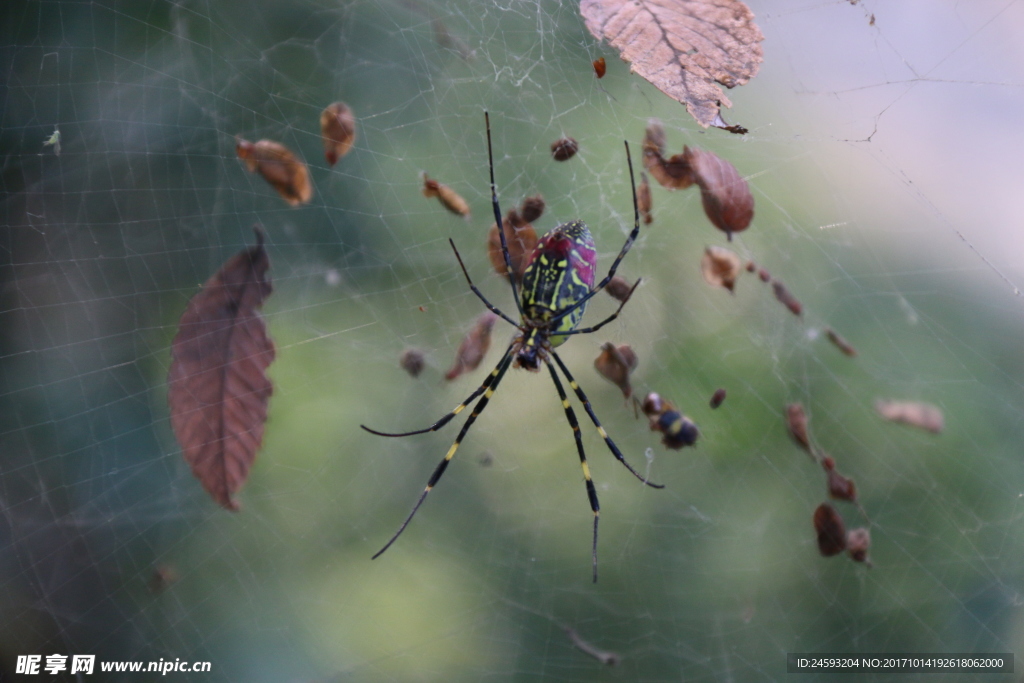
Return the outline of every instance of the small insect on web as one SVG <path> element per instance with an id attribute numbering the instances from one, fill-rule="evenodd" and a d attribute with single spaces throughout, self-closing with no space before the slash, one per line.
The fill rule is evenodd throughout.
<path id="1" fill-rule="evenodd" d="M 404 433 L 384 433 L 361 425 L 364 430 L 380 436 L 400 437 L 437 431 L 465 409 L 472 400 L 479 399 L 447 453 L 434 471 L 414 507 L 395 533 L 373 557 L 377 558 L 387 550 L 402 533 L 442 475 L 474 422 L 486 407 L 510 366 L 538 372 L 542 364 L 547 366 L 573 433 L 584 477 L 589 502 L 594 515 L 592 552 L 593 580 L 597 582 L 597 551 L 599 504 L 586 457 L 579 425 L 555 366 L 560 370 L 614 457 L 645 485 L 655 488 L 664 487 L 649 481 L 627 462 L 620 450 L 602 426 L 585 394 L 554 349 L 573 335 L 595 332 L 616 319 L 640 281 L 633 285 L 613 314 L 591 327 L 577 329 L 589 300 L 613 281 L 618 267 L 639 234 L 640 219 L 634 175 L 629 146 L 627 141 L 625 147 L 632 188 L 634 226 L 604 279 L 595 286 L 597 251 L 588 227 L 578 219 L 555 227 L 541 238 L 529 256 L 520 292 L 503 230 L 499 230 L 506 273 L 520 317 L 518 323 L 488 301 L 473 283 L 453 241 L 449 240 L 471 290 L 491 312 L 513 325 L 518 331 L 495 367 L 481 385 L 462 402 L 430 427 Z M 497 226 L 503 223 L 496 190 L 489 116 L 485 111 L 493 213 Z"/>

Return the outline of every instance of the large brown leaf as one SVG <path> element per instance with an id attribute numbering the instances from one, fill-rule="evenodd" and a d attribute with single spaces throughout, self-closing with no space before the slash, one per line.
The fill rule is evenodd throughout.
<path id="1" fill-rule="evenodd" d="M 763 57 L 761 42 L 764 38 L 749 8 L 739 0 L 581 0 L 580 10 L 589 31 L 598 39 L 607 39 L 634 71 L 671 97 L 685 105 L 689 113 L 704 127 L 715 126 L 738 132 L 746 132 L 741 127 L 725 125 L 720 116 L 720 106 L 732 107 L 731 103 L 718 86 L 730 88 L 747 83 L 757 72 Z"/>
<path id="2" fill-rule="evenodd" d="M 216 502 L 231 511 L 239 508 L 233 496 L 243 485 L 262 441 L 272 384 L 264 372 L 276 354 L 258 310 L 272 289 L 267 273 L 270 266 L 262 232 L 257 228 L 258 244 L 237 254 L 209 279 L 189 303 L 180 321 L 178 332 L 172 343 L 172 358 L 168 380 L 168 399 L 173 430 L 193 473 Z"/>

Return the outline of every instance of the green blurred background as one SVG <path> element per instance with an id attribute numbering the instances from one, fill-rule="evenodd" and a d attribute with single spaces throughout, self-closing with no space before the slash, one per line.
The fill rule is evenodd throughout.
<path id="1" fill-rule="evenodd" d="M 3 225 L 0 248 L 0 679 L 12 672 L 17 654 L 96 654 L 99 660 L 209 660 L 212 673 L 169 677 L 194 681 L 781 680 L 788 652 L 1013 652 L 1024 632 L 1021 296 L 1020 168 L 1024 13 L 1019 3 L 750 2 L 766 36 L 761 73 L 733 92 L 726 118 L 751 129 L 744 138 L 702 128 L 587 33 L 573 2 L 17 2 L 0 8 L 4 77 L 0 131 Z M 748 180 L 757 202 L 754 224 L 731 245 L 781 279 L 805 306 L 803 321 L 791 316 L 754 277 L 741 281 L 735 296 L 704 285 L 697 266 L 706 245 L 726 243 L 704 217 L 697 192 L 653 188 L 655 216 L 619 271 L 644 281 L 616 324 L 567 343 L 562 354 L 628 459 L 667 489 L 647 490 L 611 458 L 589 423 L 582 428 L 601 503 L 600 583 L 590 584 L 590 513 L 569 428 L 547 377 L 511 371 L 434 493 L 396 546 L 370 562 L 406 514 L 458 429 L 401 440 L 372 437 L 357 425 L 396 431 L 426 426 L 480 383 L 511 334 L 502 322 L 482 368 L 449 384 L 442 376 L 482 305 L 469 292 L 446 241 L 454 238 L 475 280 L 494 303 L 514 311 L 507 285 L 491 271 L 485 247 L 490 211 L 483 110 L 491 111 L 499 193 L 505 209 L 538 192 L 549 204 L 539 230 L 578 217 L 591 225 L 605 269 L 632 226 L 629 180 L 621 140 L 637 149 L 650 116 L 664 121 L 670 152 L 697 145 L 730 160 Z M 165 380 L 176 322 L 201 283 L 252 238 L 255 223 L 266 228 L 275 289 L 264 310 L 278 352 L 266 439 L 234 515 L 216 507 L 192 477 L 169 428 Z M 874 568 L 818 555 L 810 515 L 826 497 L 822 472 L 788 440 L 781 415 L 793 400 L 808 407 L 813 435 L 857 484 L 868 521 L 851 505 L 837 504 L 850 526 L 870 525 Z M 641 359 L 633 380 L 637 392 L 658 391 L 697 421 L 703 434 L 696 450 L 670 451 L 591 365 L 603 341 L 631 344 Z M 277 139 L 308 161 L 315 189 L 312 203 L 293 210 L 234 157 L 235 136 Z M 324 165 L 317 120 L 322 107 L 340 99 L 359 117 L 356 147 L 331 170 Z M 872 409 L 876 398 L 924 400 L 942 407 L 948 428 L 939 437 L 883 422 Z M 456 218 L 420 194 L 422 171 L 452 186 L 472 205 L 471 219 Z M 610 669 L 574 648 L 565 628 L 622 659 Z M 397 363 L 408 346 L 425 350 L 430 366 L 414 380 Z M 557 165 L 547 146 L 564 134 L 581 142 L 578 157 Z M 838 330 L 861 354 L 846 359 L 822 337 L 826 324 Z M 591 324 L 615 309 L 603 294 L 589 308 Z M 706 402 L 718 386 L 729 390 L 724 407 L 712 412 Z M 606 57 L 609 75 L 597 82 L 590 62 Z M 62 154 L 41 145 L 57 126 Z M 157 572 L 172 579 L 153 591 Z"/>

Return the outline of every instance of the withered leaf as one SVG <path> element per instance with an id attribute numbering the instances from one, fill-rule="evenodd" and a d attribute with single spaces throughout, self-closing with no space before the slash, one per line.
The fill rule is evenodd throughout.
<path id="1" fill-rule="evenodd" d="M 580 10 L 589 31 L 598 39 L 607 39 L 624 60 L 631 63 L 631 69 L 669 96 L 685 105 L 689 113 L 704 127 L 720 125 L 720 106 L 732 107 L 731 103 L 718 86 L 730 88 L 747 83 L 757 72 L 763 57 L 760 43 L 764 38 L 749 8 L 738 0 L 581 0 Z"/>
<path id="2" fill-rule="evenodd" d="M 421 350 L 414 348 L 408 348 L 401 354 L 400 361 L 400 367 L 405 370 L 408 374 L 414 378 L 418 377 L 425 366 L 425 354 Z"/>
<path id="3" fill-rule="evenodd" d="M 847 538 L 844 521 L 836 510 L 829 503 L 823 503 L 814 511 L 813 522 L 817 536 L 817 540 L 820 554 L 825 557 L 833 556 L 843 551 L 847 546 Z"/>
<path id="4" fill-rule="evenodd" d="M 941 409 L 931 404 L 920 402 L 878 400 L 875 404 L 877 412 L 886 420 L 919 428 L 936 434 L 942 432 L 944 425 L 944 418 Z"/>
<path id="5" fill-rule="evenodd" d="M 733 165 L 710 152 L 696 148 L 684 147 L 683 158 L 688 163 L 694 178 L 701 190 L 702 204 L 708 218 L 716 227 L 726 233 L 731 241 L 733 233 L 747 229 L 753 217 L 754 200 L 747 183 L 739 174 Z"/>
<path id="6" fill-rule="evenodd" d="M 632 388 L 630 384 L 629 377 L 638 364 L 638 357 L 629 345 L 621 345 L 617 347 L 609 341 L 601 345 L 601 352 L 594 362 L 594 366 L 599 374 L 620 388 L 627 400 L 632 394 Z"/>
<path id="7" fill-rule="evenodd" d="M 453 380 L 462 374 L 476 369 L 489 349 L 491 341 L 491 331 L 498 316 L 486 310 L 478 318 L 473 327 L 466 335 L 462 341 L 456 355 L 455 361 L 445 376 L 448 381 Z"/>
<path id="8" fill-rule="evenodd" d="M 796 444 L 809 453 L 813 454 L 809 436 L 808 423 L 808 418 L 801 403 L 794 403 L 786 406 L 786 424 L 788 432 Z"/>
<path id="9" fill-rule="evenodd" d="M 631 294 L 635 285 L 631 285 L 622 277 L 616 274 L 605 288 L 606 292 L 615 299 L 621 302 L 625 302 Z"/>
<path id="10" fill-rule="evenodd" d="M 722 388 L 718 388 L 713 394 L 709 402 L 710 408 L 715 409 L 721 406 L 725 399 L 727 394 L 726 389 Z"/>
<path id="11" fill-rule="evenodd" d="M 456 192 L 448 186 L 430 178 L 423 172 L 422 177 L 423 183 L 422 194 L 428 198 L 436 197 L 444 207 L 451 213 L 465 217 L 470 215 L 470 208 L 466 201 Z"/>
<path id="12" fill-rule="evenodd" d="M 600 57 L 592 63 L 596 75 L 598 79 L 603 78 L 606 72 L 607 65 L 604 57 Z"/>
<path id="13" fill-rule="evenodd" d="M 780 280 L 773 280 L 772 285 L 775 296 L 790 312 L 799 317 L 802 313 L 802 305 L 788 289 L 784 285 Z"/>
<path id="14" fill-rule="evenodd" d="M 655 179 L 661 185 L 669 189 L 686 189 L 694 183 L 695 179 L 688 161 L 683 154 L 673 156 L 666 160 L 664 156 L 665 136 L 663 127 L 657 119 L 651 119 L 645 130 L 645 135 L 642 145 L 644 167 Z"/>
<path id="15" fill-rule="evenodd" d="M 856 504 L 857 495 L 855 483 L 853 480 L 838 473 L 835 468 L 835 462 L 832 457 L 827 455 L 822 458 L 822 465 L 827 477 L 827 486 L 829 494 L 833 499 L 842 500 Z"/>
<path id="16" fill-rule="evenodd" d="M 542 215 L 545 206 L 543 198 L 538 195 L 524 199 L 518 212 L 514 209 L 509 211 L 503 221 L 503 229 L 514 276 L 521 283 L 529 257 L 538 241 L 536 232 L 531 223 Z M 500 275 L 506 275 L 506 266 L 497 225 L 492 224 L 488 234 L 488 255 L 494 269 Z"/>
<path id="17" fill-rule="evenodd" d="M 343 102 L 335 102 L 327 107 L 322 113 L 320 119 L 322 140 L 325 150 L 325 156 L 327 163 L 333 166 L 338 160 L 349 152 L 356 138 L 355 117 L 348 105 Z"/>
<path id="18" fill-rule="evenodd" d="M 578 152 L 579 146 L 577 141 L 570 137 L 565 137 L 551 143 L 551 151 L 553 158 L 557 161 L 565 161 L 573 157 Z"/>
<path id="19" fill-rule="evenodd" d="M 637 189 L 637 194 L 638 208 L 644 223 L 648 225 L 653 222 L 652 207 L 652 199 L 651 190 L 646 173 L 641 173 L 641 182 Z"/>
<path id="20" fill-rule="evenodd" d="M 259 140 L 255 144 L 239 137 L 236 142 L 236 155 L 244 161 L 250 172 L 258 172 L 280 195 L 291 206 L 307 203 L 312 199 L 312 187 L 306 165 L 301 161 L 284 145 L 270 140 Z"/>
<path id="21" fill-rule="evenodd" d="M 826 327 L 824 331 L 829 341 L 841 351 L 841 352 L 850 357 L 857 357 L 857 350 L 846 340 L 835 331 L 829 327 Z"/>
<path id="22" fill-rule="evenodd" d="M 722 287 L 733 293 L 736 280 L 742 271 L 742 261 L 735 253 L 728 249 L 717 246 L 708 246 L 701 262 L 701 268 L 702 276 L 709 285 Z"/>
<path id="23" fill-rule="evenodd" d="M 276 355 L 259 310 L 272 288 L 267 272 L 271 264 L 263 245 L 263 232 L 257 229 L 257 245 L 244 250 L 228 260 L 190 301 L 183 315 L 171 347 L 172 358 L 168 378 L 168 398 L 172 428 L 194 475 L 217 503 L 230 510 L 239 509 L 233 496 L 244 483 L 262 441 L 272 383 L 264 372 Z"/>
<path id="24" fill-rule="evenodd" d="M 847 538 L 847 551 L 849 556 L 853 561 L 866 564 L 870 568 L 871 564 L 868 554 L 871 543 L 870 533 L 868 529 L 861 527 L 850 531 Z"/>

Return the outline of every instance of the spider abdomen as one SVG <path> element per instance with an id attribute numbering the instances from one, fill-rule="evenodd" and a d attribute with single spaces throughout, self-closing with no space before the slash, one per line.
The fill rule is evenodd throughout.
<path id="1" fill-rule="evenodd" d="M 521 294 L 521 303 L 525 318 L 539 326 L 576 303 L 590 292 L 595 282 L 597 253 L 591 233 L 584 222 L 576 220 L 557 226 L 541 238 L 530 255 L 523 278 Z M 586 304 L 576 308 L 550 328 L 548 340 L 552 347 L 560 345 L 567 338 L 556 333 L 575 330 L 583 316 Z"/>

